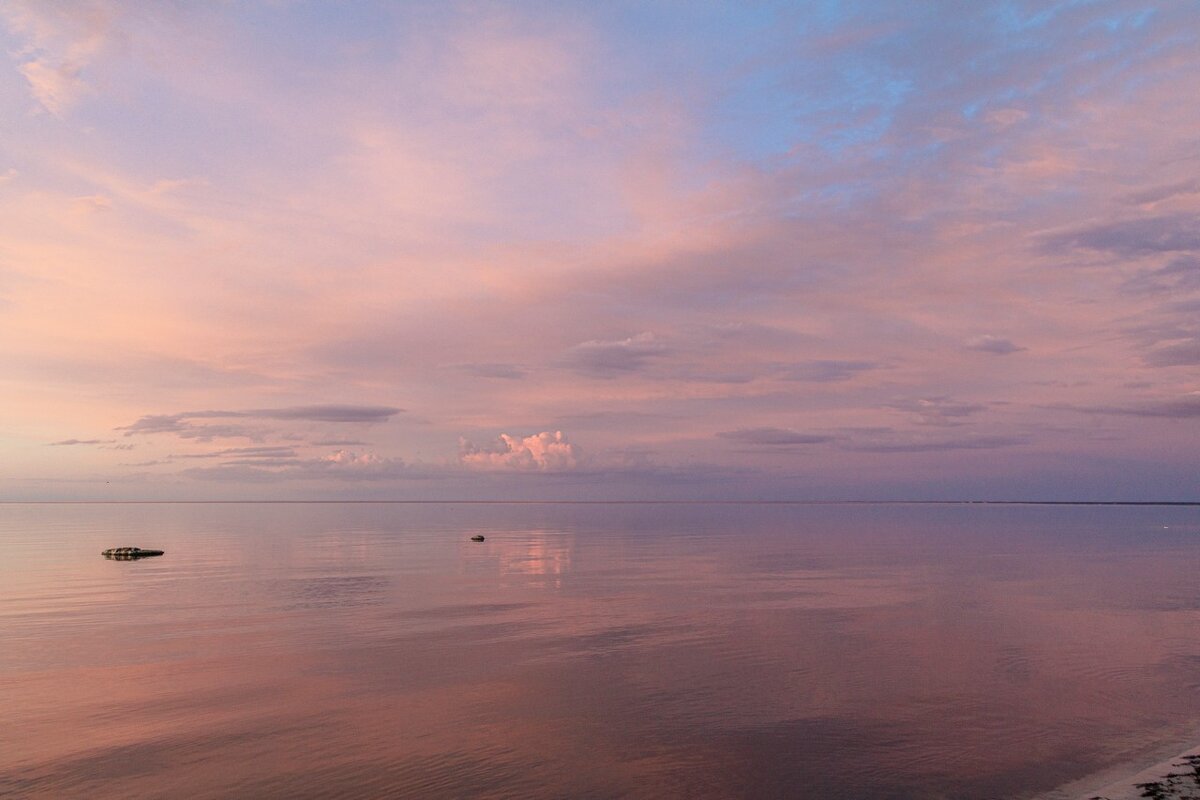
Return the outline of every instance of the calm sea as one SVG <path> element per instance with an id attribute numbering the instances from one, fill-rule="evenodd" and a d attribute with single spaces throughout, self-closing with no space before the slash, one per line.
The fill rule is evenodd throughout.
<path id="1" fill-rule="evenodd" d="M 872 505 L 165 504 L 161 505 L 0 505 L 0 795 L 60 798 L 481 797 L 546 798 L 1024 798 L 1117 764 L 1152 761 L 1191 742 L 1200 724 L 1200 508 Z M 164 557 L 131 562 L 106 561 L 99 551 L 124 544 L 165 549 Z"/>

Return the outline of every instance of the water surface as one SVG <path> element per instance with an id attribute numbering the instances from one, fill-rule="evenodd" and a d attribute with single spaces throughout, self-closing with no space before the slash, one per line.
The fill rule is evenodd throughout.
<path id="1" fill-rule="evenodd" d="M 1200 509 L 1184 507 L 617 505 L 168 504 L 164 505 L 0 505 L 0 794 L 39 797 L 662 797 L 1027 798 L 1109 766 L 1178 750 L 1200 726 Z M 122 545 L 162 548 L 166 556 L 134 562 L 105 561 L 100 550 Z"/>

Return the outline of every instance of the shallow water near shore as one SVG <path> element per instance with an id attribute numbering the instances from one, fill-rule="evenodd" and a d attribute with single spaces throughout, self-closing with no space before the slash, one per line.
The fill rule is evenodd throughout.
<path id="1" fill-rule="evenodd" d="M 37 797 L 662 797 L 1031 798 L 1113 766 L 1182 750 L 1200 725 L 1200 507 L 910 505 L 238 504 L 0 505 L 0 794 Z M 126 545 L 166 550 L 161 558 L 107 561 L 100 551 Z"/>

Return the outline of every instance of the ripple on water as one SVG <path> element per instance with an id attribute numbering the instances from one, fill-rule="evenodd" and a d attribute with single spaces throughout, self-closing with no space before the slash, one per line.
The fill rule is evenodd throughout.
<path id="1" fill-rule="evenodd" d="M 0 707 L 14 736 L 0 746 L 0 793 L 48 797 L 211 796 L 648 797 L 824 796 L 848 798 L 1021 797 L 1159 745 L 1200 720 L 1200 628 L 1190 539 L 1141 524 L 1150 510 L 1097 513 L 1034 509 L 706 507 L 300 507 L 30 507 L 0 515 Z M 162 547 L 168 555 L 150 562 L 108 562 L 98 552 L 120 544 Z"/>

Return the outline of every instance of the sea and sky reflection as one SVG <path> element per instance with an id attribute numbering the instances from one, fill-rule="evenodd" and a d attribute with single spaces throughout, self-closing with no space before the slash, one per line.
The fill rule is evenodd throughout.
<path id="1" fill-rule="evenodd" d="M 1196 580 L 1197 508 L 873 505 L 606 505 L 170 504 L 167 505 L 0 505 L 0 703 L 7 733 L 0 742 L 0 793 L 49 797 L 306 796 L 998 798 L 1032 796 L 1114 765 L 1148 760 L 1191 743 L 1200 719 L 1200 582 Z M 107 562 L 99 551 L 121 544 L 163 548 L 167 556 L 135 562 Z"/>

